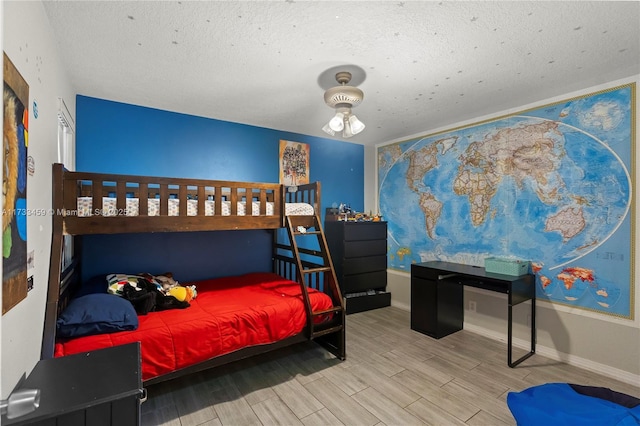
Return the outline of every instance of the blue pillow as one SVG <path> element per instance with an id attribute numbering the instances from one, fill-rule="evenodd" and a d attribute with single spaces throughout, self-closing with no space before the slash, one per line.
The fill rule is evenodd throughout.
<path id="1" fill-rule="evenodd" d="M 133 306 L 129 301 L 118 296 L 105 293 L 95 293 L 73 299 L 57 320 L 57 337 L 76 337 L 138 329 L 138 318 Z"/>

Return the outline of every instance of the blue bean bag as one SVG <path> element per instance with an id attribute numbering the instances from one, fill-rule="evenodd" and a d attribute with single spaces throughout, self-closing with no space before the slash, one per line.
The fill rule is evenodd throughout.
<path id="1" fill-rule="evenodd" d="M 618 426 L 640 426 L 640 399 L 605 388 L 600 387 L 584 386 L 565 383 L 550 383 L 529 388 L 519 392 L 510 392 L 507 396 L 507 404 L 518 426 L 543 425 Z"/>

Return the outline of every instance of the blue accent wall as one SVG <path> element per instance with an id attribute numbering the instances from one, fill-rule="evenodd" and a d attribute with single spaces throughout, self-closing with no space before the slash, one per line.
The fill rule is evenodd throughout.
<path id="1" fill-rule="evenodd" d="M 279 170 L 279 143 L 281 139 L 310 144 L 310 180 L 322 182 L 322 211 L 345 201 L 360 212 L 364 207 L 364 149 L 362 145 L 160 110 L 78 95 L 76 101 L 76 167 L 77 171 L 243 181 L 278 182 Z M 83 277 L 112 272 L 173 272 L 179 281 L 238 274 L 244 272 L 270 270 L 270 232 L 258 230 L 182 233 L 134 234 L 85 236 L 83 242 Z"/>
<path id="2" fill-rule="evenodd" d="M 180 282 L 271 270 L 271 232 L 264 230 L 245 230 L 237 231 L 130 234 L 98 235 L 88 235 L 83 237 L 83 275 L 85 279 L 95 275 L 118 272 L 133 274 L 147 272 L 154 274 L 173 273 L 175 278 Z"/>

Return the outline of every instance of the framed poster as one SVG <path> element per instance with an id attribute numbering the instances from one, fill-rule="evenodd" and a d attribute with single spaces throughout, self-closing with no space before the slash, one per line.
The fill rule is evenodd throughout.
<path id="1" fill-rule="evenodd" d="M 3 159 L 4 164 L 3 185 L 3 276 L 2 299 L 2 315 L 7 312 L 27 296 L 27 234 L 26 229 L 27 207 L 26 203 L 28 127 L 28 113 L 29 87 L 8 57 L 4 53 L 3 58 L 4 83 L 3 88 L 3 138 L 4 142 Z"/>
<path id="2" fill-rule="evenodd" d="M 280 175 L 279 182 L 287 186 L 295 186 L 301 184 L 305 184 L 309 183 L 309 144 L 280 140 L 279 153 Z"/>

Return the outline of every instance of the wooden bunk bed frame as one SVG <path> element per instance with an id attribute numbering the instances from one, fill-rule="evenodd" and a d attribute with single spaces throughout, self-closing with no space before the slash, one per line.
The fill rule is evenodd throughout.
<path id="1" fill-rule="evenodd" d="M 288 188 L 280 184 L 139 176 L 67 171 L 61 164 L 53 164 L 53 191 L 52 195 L 53 221 L 49 278 L 41 359 L 53 358 L 56 336 L 56 321 L 81 284 L 81 260 L 79 256 L 82 235 L 103 234 L 257 229 L 273 229 L 273 272 L 299 283 L 307 316 L 305 330 L 284 340 L 265 345 L 247 347 L 171 373 L 145 381 L 149 384 L 174 378 L 308 340 L 314 340 L 340 359 L 346 359 L 345 340 L 345 308 L 320 221 L 320 182 Z M 329 295 L 333 302 L 333 308 L 322 312 L 312 312 L 306 287 L 314 288 Z M 306 203 L 313 205 L 314 215 L 285 215 L 285 203 Z M 64 266 L 64 235 L 73 235 L 76 256 Z M 308 249 L 298 245 L 297 238 L 309 236 L 317 237 L 319 249 Z M 90 214 L 79 215 L 78 197 L 91 197 Z M 110 211 L 111 216 L 102 215 L 104 197 L 115 198 L 115 210 Z M 258 203 L 259 214 L 250 210 L 244 215 L 238 214 L 238 202 L 248 205 Z M 137 198 L 138 210 L 136 216 L 127 216 L 127 198 Z M 148 199 L 158 198 L 159 208 L 158 215 L 148 216 Z M 169 215 L 169 201 L 178 198 L 178 215 Z M 205 215 L 206 200 L 213 201 L 213 215 Z M 186 211 L 188 199 L 197 204 L 196 213 Z M 221 201 L 228 201 L 230 209 L 227 216 L 222 214 Z M 333 320 L 319 324 L 314 318 L 330 315 Z M 282 227 L 287 229 L 287 242 L 280 236 Z M 267 215 L 268 203 L 273 213 Z"/>

